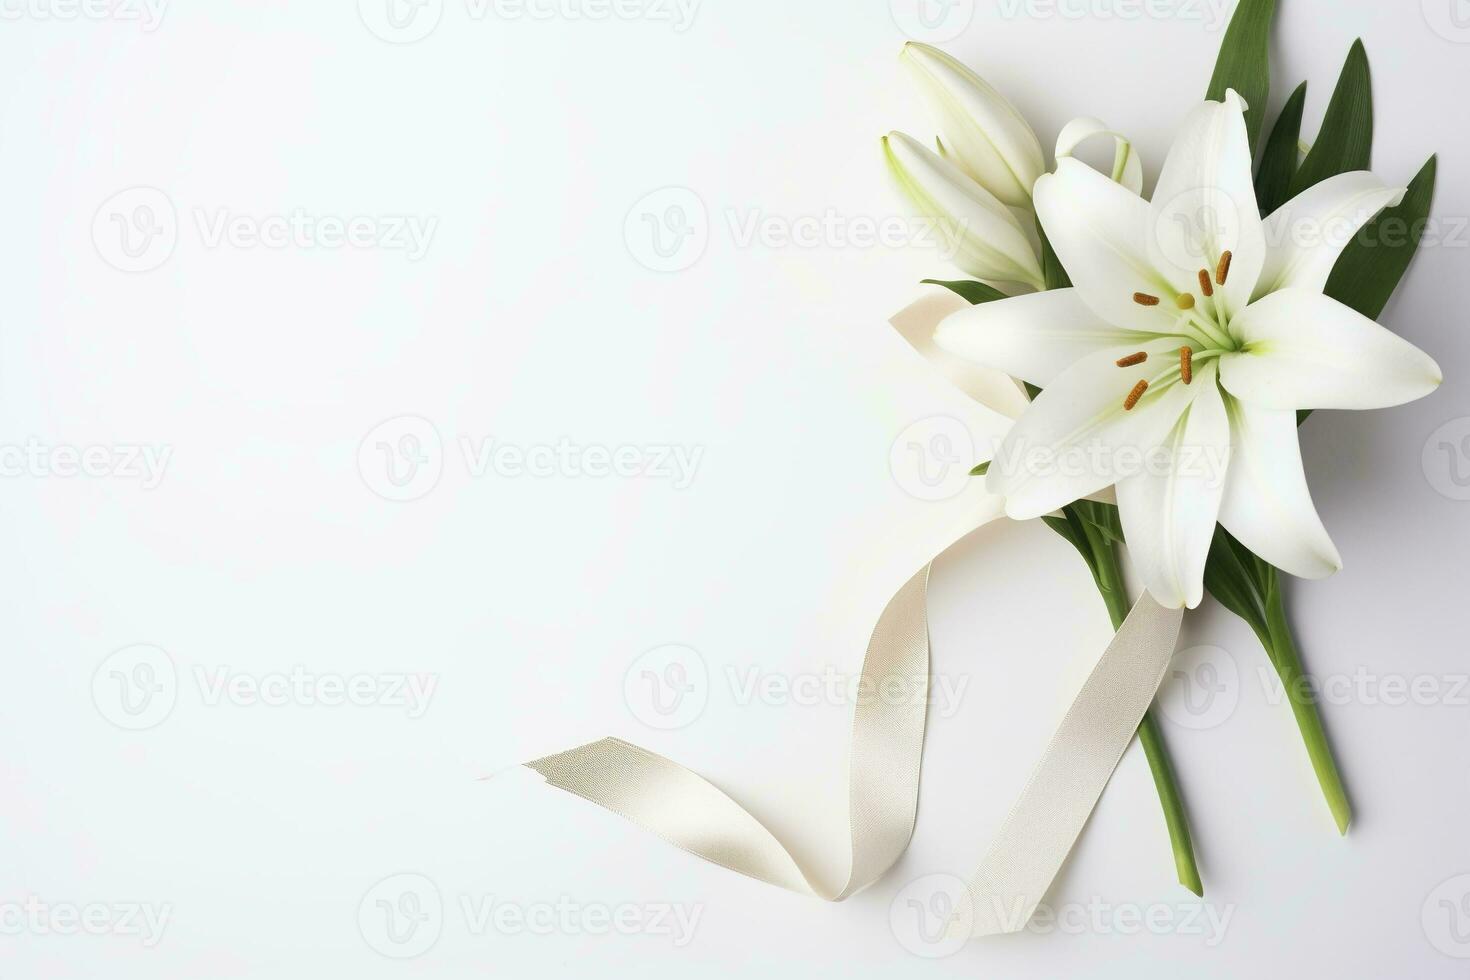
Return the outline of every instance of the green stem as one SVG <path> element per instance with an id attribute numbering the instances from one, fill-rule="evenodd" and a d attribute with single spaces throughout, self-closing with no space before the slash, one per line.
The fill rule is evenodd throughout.
<path id="1" fill-rule="evenodd" d="M 1351 807 L 1323 726 L 1310 678 L 1306 674 L 1285 613 L 1283 597 L 1278 576 L 1273 569 L 1267 579 L 1266 600 L 1266 623 L 1270 641 L 1268 649 L 1290 703 L 1318 781 L 1340 833 L 1345 835 L 1351 822 Z"/>
<path id="2" fill-rule="evenodd" d="M 1203 887 L 1196 860 L 1186 811 L 1155 710 L 1150 708 L 1138 730 L 1138 735 L 1146 754 L 1167 825 L 1179 883 L 1198 896 L 1203 896 Z M 1088 539 L 1094 550 L 1097 585 L 1109 612 L 1115 631 L 1120 628 L 1130 609 L 1114 545 L 1087 523 L 1083 522 Z"/>

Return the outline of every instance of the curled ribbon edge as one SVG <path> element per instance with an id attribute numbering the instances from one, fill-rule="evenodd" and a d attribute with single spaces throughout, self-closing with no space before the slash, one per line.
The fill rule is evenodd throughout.
<path id="1" fill-rule="evenodd" d="M 550 784 L 619 815 L 681 849 L 734 872 L 826 901 L 841 901 L 880 878 L 908 848 L 915 825 L 927 713 L 929 662 L 926 585 L 933 562 L 955 545 L 955 539 L 911 577 L 887 603 L 871 634 L 862 668 L 861 683 L 875 685 L 888 677 L 924 678 L 926 696 L 904 704 L 861 699 L 854 710 L 848 767 L 850 859 L 847 877 L 841 885 L 824 885 L 768 828 L 715 785 L 671 760 L 621 739 L 606 738 L 526 763 Z M 975 937 L 1016 932 L 1025 927 L 1073 847 L 1164 678 L 1182 622 L 1182 609 L 1165 609 L 1144 592 L 1106 648 L 1073 701 L 977 868 L 946 929 Z M 931 356 L 920 341 L 954 304 L 932 295 L 893 317 L 894 326 L 922 355 Z M 944 370 L 952 382 L 981 402 L 973 374 L 958 373 L 952 364 Z M 998 515 L 969 524 L 961 538 Z"/>

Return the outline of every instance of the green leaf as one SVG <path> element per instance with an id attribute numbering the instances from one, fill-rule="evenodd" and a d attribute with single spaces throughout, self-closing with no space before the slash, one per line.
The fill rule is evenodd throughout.
<path id="1" fill-rule="evenodd" d="M 1222 101 L 1228 89 L 1236 89 L 1248 106 L 1245 116 L 1250 144 L 1253 149 L 1257 143 L 1269 97 L 1270 83 L 1268 48 L 1270 27 L 1275 8 L 1275 0 L 1240 0 L 1225 34 L 1206 96 L 1207 100 Z"/>
<path id="2" fill-rule="evenodd" d="M 1253 630 L 1269 653 L 1272 648 L 1266 614 L 1266 595 L 1268 582 L 1262 578 L 1259 570 L 1268 566 L 1247 550 L 1221 527 L 1217 526 L 1211 544 L 1204 576 L 1205 587 L 1223 606 L 1243 619 Z"/>
<path id="3" fill-rule="evenodd" d="M 1104 539 L 1110 544 L 1121 544 L 1126 543 L 1117 506 L 1086 500 L 1078 500 L 1072 505 L 1079 517 L 1088 524 L 1100 531 Z"/>
<path id="4" fill-rule="evenodd" d="M 1042 261 L 1046 290 L 1071 287 L 1072 283 L 1060 260 L 1052 248 L 1038 221 L 1037 228 L 1040 241 Z"/>
<path id="5" fill-rule="evenodd" d="M 1423 236 L 1434 196 L 1438 158 L 1432 156 L 1410 183 L 1403 201 L 1398 206 L 1385 209 L 1350 242 L 1336 264 L 1325 288 L 1324 293 L 1372 319 L 1377 319 L 1406 272 Z"/>
<path id="6" fill-rule="evenodd" d="M 942 286 L 951 290 L 974 305 L 1005 298 L 1005 294 L 994 288 L 981 282 L 968 280 L 948 281 L 932 279 L 924 279 L 922 283 Z"/>
<path id="7" fill-rule="evenodd" d="M 1260 211 L 1263 216 L 1269 215 L 1288 200 L 1289 185 L 1298 168 L 1300 129 L 1307 86 L 1303 81 L 1294 91 L 1278 116 L 1267 140 L 1255 181 L 1255 189 Z"/>
<path id="8" fill-rule="evenodd" d="M 1373 128 L 1371 81 L 1367 56 L 1361 39 L 1353 43 L 1330 101 L 1317 139 L 1290 183 L 1288 199 L 1330 177 L 1341 173 L 1370 169 Z"/>
<path id="9" fill-rule="evenodd" d="M 1068 506 L 1062 509 L 1063 517 L 1043 516 L 1042 520 L 1049 527 L 1072 544 L 1080 553 L 1096 581 L 1100 581 L 1096 558 L 1080 521 L 1072 507 Z"/>
<path id="10" fill-rule="evenodd" d="M 969 475 L 974 476 L 983 476 L 987 474 L 992 461 L 985 461 L 972 468 Z"/>

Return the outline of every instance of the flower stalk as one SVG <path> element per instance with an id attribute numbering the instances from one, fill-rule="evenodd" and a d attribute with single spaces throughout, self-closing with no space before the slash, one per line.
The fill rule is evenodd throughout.
<path id="1" fill-rule="evenodd" d="M 1267 583 L 1265 608 L 1269 655 L 1281 681 L 1320 786 L 1340 834 L 1346 835 L 1352 818 L 1351 807 L 1322 722 L 1313 685 L 1303 666 L 1285 611 L 1279 577 L 1272 568 Z"/>
<path id="2" fill-rule="evenodd" d="M 1196 895 L 1203 897 L 1203 887 L 1195 855 L 1186 811 L 1155 709 L 1150 708 L 1137 731 L 1150 767 L 1168 830 L 1179 883 Z M 1099 591 L 1107 607 L 1115 631 L 1120 628 L 1130 609 L 1114 542 L 1091 522 L 1078 517 L 1093 558 L 1091 564 Z"/>

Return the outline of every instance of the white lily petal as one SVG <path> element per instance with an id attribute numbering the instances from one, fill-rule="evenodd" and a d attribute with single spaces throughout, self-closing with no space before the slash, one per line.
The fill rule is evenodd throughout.
<path id="1" fill-rule="evenodd" d="M 1399 405 L 1428 394 L 1440 384 L 1443 375 L 1435 361 L 1418 348 L 1336 300 L 1306 289 L 1288 289 L 1270 294 L 1243 310 L 1231 324 L 1231 331 L 1244 342 L 1242 351 L 1221 357 L 1221 382 L 1232 395 L 1260 406 L 1278 409 L 1371 409 Z"/>
<path id="2" fill-rule="evenodd" d="M 937 112 L 948 155 L 957 160 L 966 172 L 999 199 L 1012 206 L 1029 207 L 1033 185 L 1045 170 L 1043 152 L 1035 133 L 1013 106 L 982 78 L 954 58 L 932 46 L 916 42 L 907 43 L 900 58 L 913 70 L 923 91 Z"/>
<path id="3" fill-rule="evenodd" d="M 1108 128 L 1102 121 L 1091 117 L 1079 117 L 1068 122 L 1063 128 L 1057 139 L 1055 156 L 1058 160 L 1071 157 L 1078 146 L 1089 139 L 1099 136 L 1112 137 L 1115 145 L 1115 155 L 1110 178 L 1136 194 L 1142 194 L 1143 172 L 1141 160 L 1136 148 L 1125 136 Z"/>
<path id="4" fill-rule="evenodd" d="M 1014 215 L 1004 204 L 952 164 L 907 135 L 895 132 L 883 139 L 884 152 L 891 171 L 899 185 L 922 214 L 934 220 L 938 230 L 954 252 L 954 263 L 978 279 L 1024 283 L 1041 289 L 1044 285 L 1043 273 L 1034 248 Z"/>
<path id="5" fill-rule="evenodd" d="M 1074 158 L 1059 159 L 1056 172 L 1036 182 L 1035 205 L 1046 235 L 1085 303 L 1102 319 L 1125 328 L 1163 334 L 1177 330 L 1178 310 L 1172 305 L 1181 288 L 1158 274 L 1150 257 L 1153 218 L 1148 202 Z M 1135 292 L 1160 297 L 1160 305 L 1149 307 L 1134 302 Z"/>
<path id="6" fill-rule="evenodd" d="M 1156 335 L 1115 327 L 1098 317 L 1083 302 L 1075 289 L 1056 289 L 979 304 L 951 314 L 940 323 L 933 340 L 943 350 L 1042 387 L 1049 385 L 1057 375 L 1085 356 L 1101 350 L 1130 346 L 1141 350 L 1144 343 L 1159 339 Z"/>
<path id="7" fill-rule="evenodd" d="M 1361 228 L 1381 210 L 1401 202 L 1406 189 L 1390 187 L 1366 170 L 1335 175 L 1316 184 L 1280 207 L 1264 221 L 1266 260 L 1254 292 L 1254 299 L 1281 289 L 1296 287 L 1321 292 L 1343 250 Z"/>
<path id="8" fill-rule="evenodd" d="M 1200 290 L 1198 275 L 1203 269 L 1214 279 L 1222 254 L 1228 250 L 1232 255 L 1225 286 L 1212 285 L 1214 305 L 1223 315 L 1216 318 L 1226 321 L 1249 302 L 1265 259 L 1265 239 L 1253 186 L 1251 149 L 1243 116 L 1244 102 L 1234 90 L 1228 91 L 1224 102 L 1205 102 L 1189 114 L 1166 159 L 1152 199 L 1156 233 L 1152 242 L 1154 262 L 1177 281 L 1194 284 L 1183 288 Z"/>
<path id="9" fill-rule="evenodd" d="M 1108 486 L 1137 471 L 1145 456 L 1170 430 L 1193 395 L 1191 386 L 1167 382 L 1177 377 L 1178 339 L 1155 339 L 1136 347 L 1115 348 L 1089 355 L 1059 374 L 1019 419 L 1000 447 L 987 473 L 987 490 L 1007 497 L 1007 514 L 1017 520 L 1039 517 Z M 1150 389 L 1131 411 L 1125 409 L 1125 400 L 1139 380 L 1150 380 Z M 1146 363 L 1122 369 L 1114 361 L 1139 349 L 1151 355 Z"/>
<path id="10" fill-rule="evenodd" d="M 1225 486 L 1230 449 L 1230 424 L 1216 380 L 1215 365 L 1207 362 L 1195 376 L 1190 388 L 1195 396 L 1156 454 L 1140 472 L 1117 482 L 1117 500 L 1129 550 L 1150 593 L 1164 606 L 1196 608 L 1202 600 L 1204 570 Z"/>
<path id="11" fill-rule="evenodd" d="M 1232 455 L 1218 521 L 1256 555 L 1288 573 L 1305 578 L 1324 578 L 1342 568 L 1341 558 L 1326 531 L 1312 501 L 1302 466 L 1295 411 L 1252 406 L 1227 395 L 1225 402 L 1232 429 Z"/>

